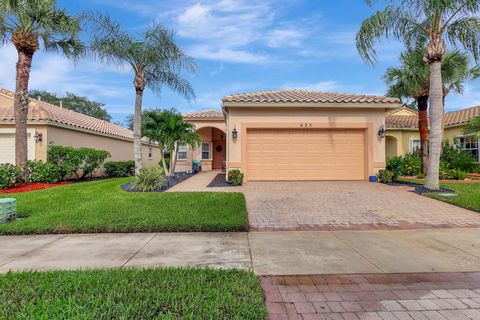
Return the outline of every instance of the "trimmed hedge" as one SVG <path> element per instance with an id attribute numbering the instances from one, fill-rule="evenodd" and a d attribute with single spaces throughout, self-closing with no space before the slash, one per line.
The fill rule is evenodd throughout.
<path id="1" fill-rule="evenodd" d="M 60 173 L 60 169 L 57 165 L 50 163 L 46 163 L 42 161 L 33 161 L 27 161 L 26 181 L 31 182 L 36 182 L 55 183 L 59 181 L 61 172 Z"/>
<path id="2" fill-rule="evenodd" d="M 133 176 L 135 173 L 135 162 L 132 160 L 128 161 L 113 161 L 105 162 L 104 164 L 105 174 L 110 177 L 126 177 Z"/>
<path id="3" fill-rule="evenodd" d="M 18 167 L 12 164 L 0 164 L 0 189 L 5 189 L 14 185 L 19 177 L 21 176 L 21 172 L 18 168 Z"/>

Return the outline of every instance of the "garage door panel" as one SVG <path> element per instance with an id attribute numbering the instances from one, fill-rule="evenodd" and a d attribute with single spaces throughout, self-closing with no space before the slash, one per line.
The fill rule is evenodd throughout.
<path id="1" fill-rule="evenodd" d="M 252 180 L 363 180 L 365 176 L 365 139 L 363 130 L 353 129 L 255 129 L 247 131 L 247 179 Z"/>

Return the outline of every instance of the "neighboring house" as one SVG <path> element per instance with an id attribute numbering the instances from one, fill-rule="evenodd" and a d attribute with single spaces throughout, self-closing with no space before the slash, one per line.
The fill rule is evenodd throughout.
<path id="1" fill-rule="evenodd" d="M 28 118 L 28 160 L 46 160 L 48 146 L 51 142 L 56 145 L 93 148 L 110 152 L 111 156 L 108 161 L 134 160 L 133 141 L 133 132 L 118 125 L 34 99 L 30 99 Z M 15 163 L 15 135 L 13 105 L 14 93 L 0 88 L 0 163 Z M 159 148 L 145 142 L 142 148 L 143 152 L 143 162 L 145 167 L 158 165 L 160 158 Z"/>
<path id="2" fill-rule="evenodd" d="M 386 118 L 386 159 L 415 152 L 420 146 L 420 137 L 418 129 L 418 116 L 416 111 L 404 107 L 388 112 Z M 464 132 L 466 127 L 471 120 L 477 116 L 480 116 L 480 106 L 474 107 L 446 113 L 444 117 L 444 139 L 451 145 L 457 142 L 462 149 L 472 154 L 472 156 L 480 162 L 479 147 L 480 143 L 478 135 L 465 135 Z"/>
<path id="3" fill-rule="evenodd" d="M 244 172 L 246 181 L 265 180 L 365 180 L 385 167 L 385 140 L 382 136 L 385 123 L 386 110 L 400 107 L 399 99 L 373 96 L 350 94 L 328 93 L 298 90 L 280 90 L 273 91 L 231 95 L 223 98 L 222 111 L 208 111 L 191 113 L 184 115 L 185 120 L 194 123 L 203 139 L 201 147 L 194 151 L 183 147 L 179 155 L 179 171 L 191 169 L 191 160 L 202 161 L 204 170 L 220 169 L 224 160 L 227 170 L 237 168 Z"/>

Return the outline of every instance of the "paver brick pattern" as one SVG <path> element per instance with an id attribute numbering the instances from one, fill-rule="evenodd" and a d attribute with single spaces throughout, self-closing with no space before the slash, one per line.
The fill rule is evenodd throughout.
<path id="1" fill-rule="evenodd" d="M 380 184 L 357 181 L 338 181 L 292 182 L 249 182 L 243 188 L 246 198 L 250 225 L 253 230 L 264 231 L 288 230 L 297 231 L 324 230 L 350 230 L 405 229 L 480 227 L 480 214 L 439 201 L 415 194 L 412 187 L 393 187 Z"/>
<path id="2" fill-rule="evenodd" d="M 272 320 L 288 320 L 292 319 L 305 320 L 315 319 L 324 320 L 331 319 L 348 320 L 480 320 L 480 273 L 430 273 L 428 274 L 388 274 L 354 275 L 270 276 L 262 277 L 261 280 L 265 295 L 267 309 Z"/>

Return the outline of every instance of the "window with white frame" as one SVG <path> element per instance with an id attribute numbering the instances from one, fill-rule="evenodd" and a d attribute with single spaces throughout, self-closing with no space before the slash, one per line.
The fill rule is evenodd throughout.
<path id="1" fill-rule="evenodd" d="M 187 146 L 185 145 L 179 145 L 178 153 L 177 158 L 179 160 L 187 160 Z"/>
<path id="2" fill-rule="evenodd" d="M 411 139 L 410 142 L 410 153 L 416 153 L 420 151 L 421 149 L 421 140 L 419 139 Z"/>
<path id="3" fill-rule="evenodd" d="M 201 160 L 211 160 L 211 143 L 207 143 L 203 142 L 201 146 Z"/>
<path id="4" fill-rule="evenodd" d="M 478 162 L 480 162 L 480 158 L 479 145 L 480 145 L 478 137 L 474 136 L 465 136 L 463 137 L 459 137 L 458 140 L 461 149 L 471 154 L 474 159 Z"/>
<path id="5" fill-rule="evenodd" d="M 154 148 L 150 147 L 148 149 L 148 159 L 152 159 L 153 157 L 153 149 Z"/>

